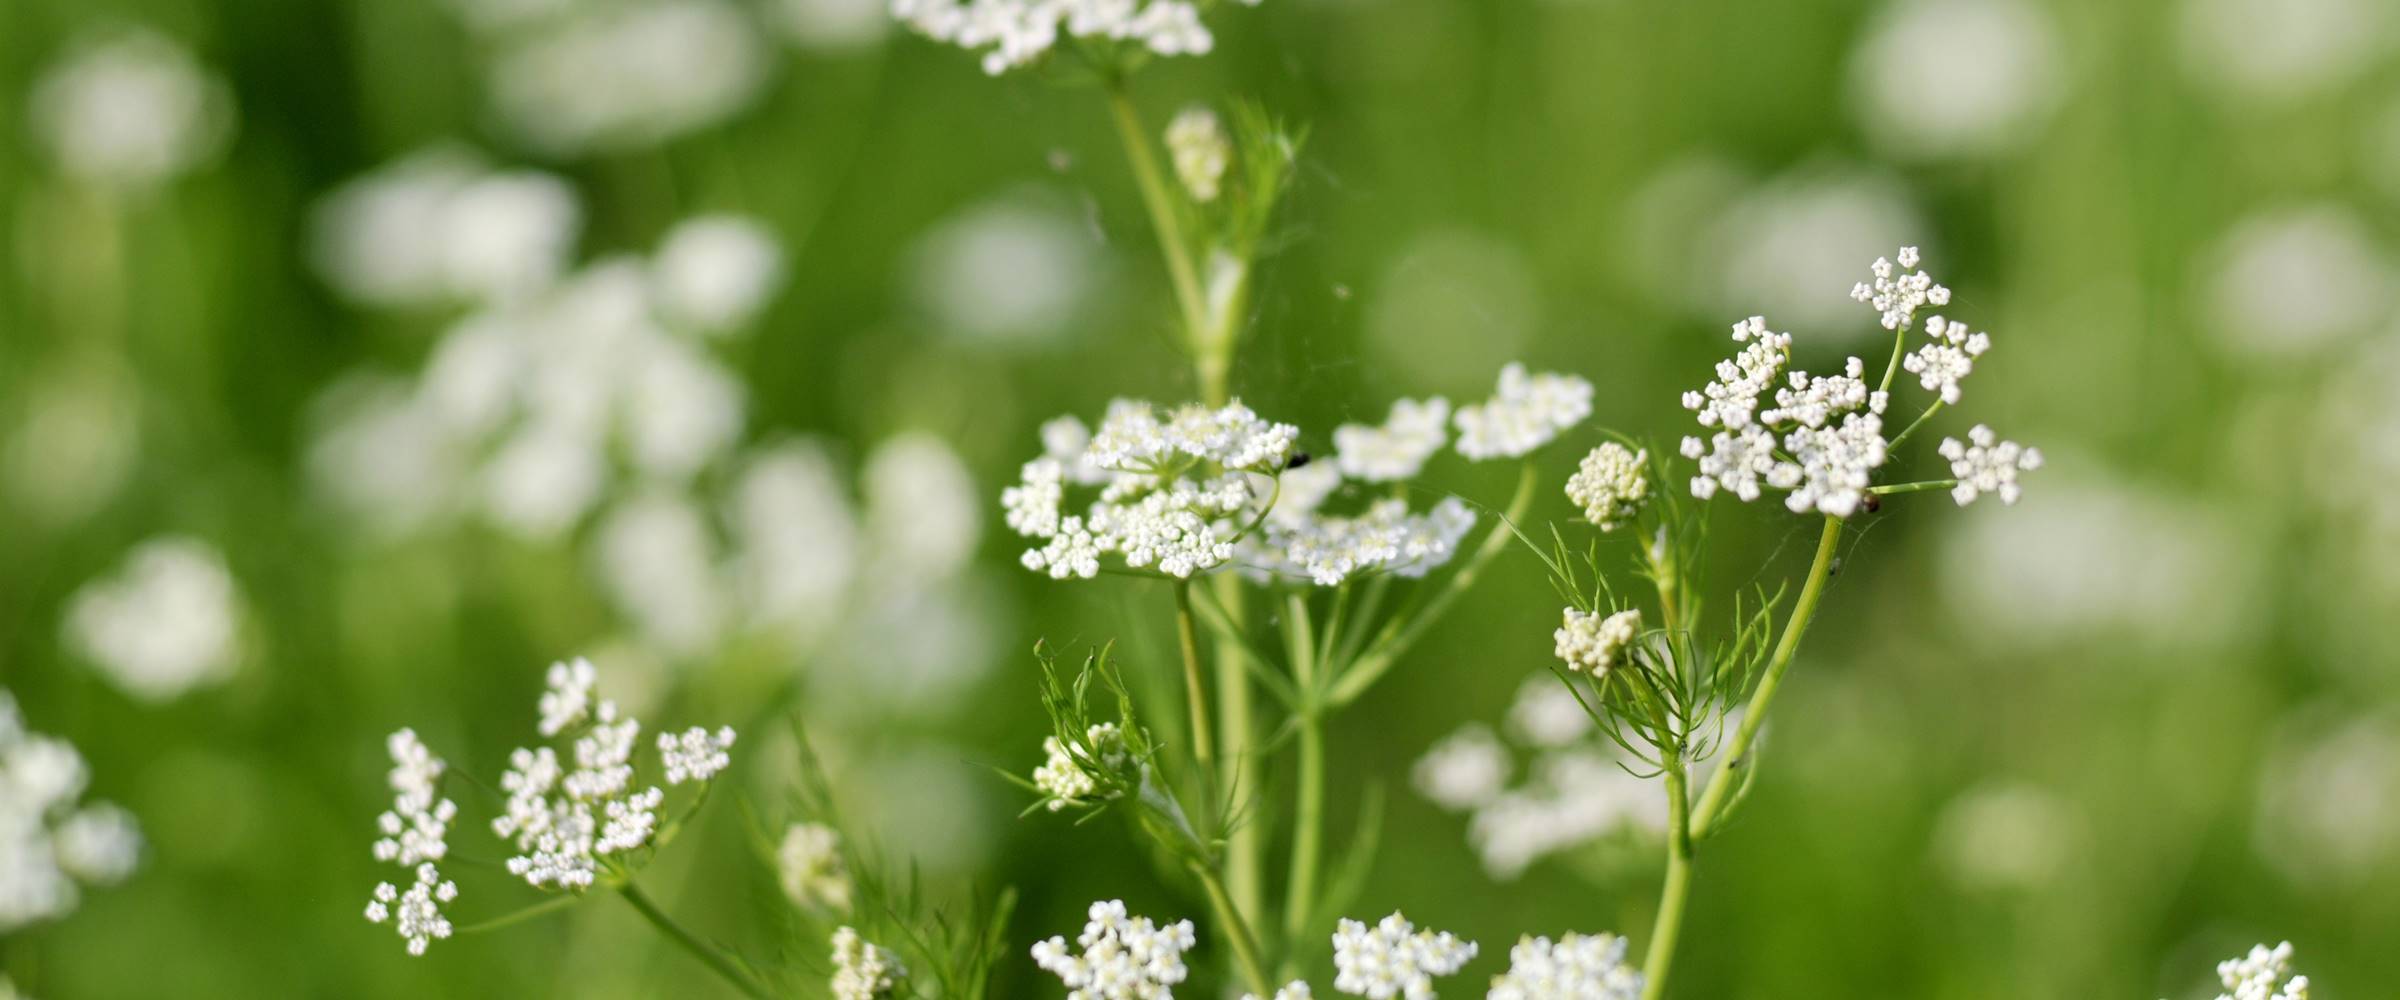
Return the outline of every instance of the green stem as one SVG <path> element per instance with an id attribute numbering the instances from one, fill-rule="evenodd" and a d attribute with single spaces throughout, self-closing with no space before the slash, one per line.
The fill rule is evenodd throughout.
<path id="1" fill-rule="evenodd" d="M 1659 1000 L 1664 994 L 1676 947 L 1689 893 L 1692 871 L 1686 778 L 1679 751 L 1671 751 L 1665 778 L 1670 808 L 1670 830 L 1667 866 L 1658 909 L 1644 964 L 1644 1000 Z"/>
<path id="2" fill-rule="evenodd" d="M 1740 773 L 1750 765 L 1749 752 L 1756 735 L 1818 605 L 1825 582 L 1829 576 L 1842 525 L 1839 518 L 1826 517 L 1810 571 L 1760 683 L 1747 704 L 1744 718 L 1726 749 L 1723 765 L 1714 772 L 1689 820 L 1686 833 L 1695 840 L 1709 836 Z"/>
<path id="3" fill-rule="evenodd" d="M 1297 688 L 1304 693 L 1297 719 L 1298 764 L 1293 833 L 1284 925 L 1285 972 L 1290 973 L 1297 954 L 1296 943 L 1304 939 L 1309 918 L 1317 902 L 1318 865 L 1321 853 L 1325 778 L 1324 722 L 1317 700 L 1315 643 L 1309 633 L 1308 612 L 1304 596 L 1296 590 L 1287 597 L 1286 621 L 1291 625 L 1292 664 Z"/>
<path id="4" fill-rule="evenodd" d="M 618 889 L 622 896 L 646 919 L 666 936 L 710 968 L 742 994 L 755 1000 L 768 1000 L 771 994 L 739 968 L 720 950 L 704 942 L 675 922 L 656 906 L 634 885 L 629 882 Z"/>
<path id="5" fill-rule="evenodd" d="M 1244 651 L 1230 644 L 1220 643 L 1216 663 L 1223 787 L 1235 798 L 1249 795 L 1260 787 L 1261 765 L 1250 749 L 1254 732 L 1252 682 L 1244 662 Z M 1264 912 L 1264 830 L 1259 823 L 1245 821 L 1236 823 L 1228 834 L 1226 869 L 1232 898 L 1244 915 Z M 1236 574 L 1221 573 L 1212 580 L 1217 604 L 1233 630 L 1244 628 L 1243 592 Z"/>
<path id="6" fill-rule="evenodd" d="M 1957 484 L 1957 479 L 1945 479 L 1872 487 L 1866 491 L 1875 495 L 1892 495 L 1954 488 Z"/>
<path id="7" fill-rule="evenodd" d="M 554 897 L 484 921 L 456 928 L 455 933 L 462 935 L 483 933 L 515 925 L 574 905 L 583 901 L 582 895 L 562 894 Z"/>
<path id="8" fill-rule="evenodd" d="M 1886 451 L 1896 451 L 1899 445 L 1915 432 L 1925 421 L 1943 408 L 1945 404 L 1942 400 L 1937 399 L 1897 436 L 1890 440 L 1886 447 Z"/>
<path id="9" fill-rule="evenodd" d="M 1214 735 L 1209 724 L 1200 656 L 1188 582 L 1178 581 L 1174 587 L 1177 606 L 1177 632 L 1183 666 L 1195 763 L 1202 775 L 1211 775 L 1216 766 Z"/>
<path id="10" fill-rule="evenodd" d="M 1905 326 L 1895 331 L 1894 349 L 1878 387 L 1878 391 L 1887 392 L 1901 366 L 1902 359 L 1904 355 L 1908 330 Z"/>
<path id="11" fill-rule="evenodd" d="M 1528 461 L 1522 468 L 1519 485 L 1499 524 L 1494 525 L 1472 556 L 1419 612 L 1396 617 L 1335 683 L 1327 701 L 1331 707 L 1347 706 L 1371 687 L 1424 632 L 1439 619 L 1457 597 L 1471 587 L 1486 564 L 1500 552 L 1515 535 L 1515 523 L 1522 519 L 1530 504 L 1536 482 L 1535 467 Z"/>
<path id="12" fill-rule="evenodd" d="M 1224 884 L 1206 863 L 1194 861 L 1190 867 L 1203 886 L 1220 923 L 1233 946 L 1237 965 L 1251 992 L 1262 997 L 1272 995 L 1273 989 L 1260 956 L 1258 945 L 1248 923 L 1234 906 Z"/>
<path id="13" fill-rule="evenodd" d="M 1204 357 L 1200 340 L 1206 325 L 1204 301 L 1199 279 L 1172 195 L 1144 125 L 1121 80 L 1112 80 L 1107 88 L 1111 111 L 1164 255 L 1173 289 L 1191 346 Z"/>

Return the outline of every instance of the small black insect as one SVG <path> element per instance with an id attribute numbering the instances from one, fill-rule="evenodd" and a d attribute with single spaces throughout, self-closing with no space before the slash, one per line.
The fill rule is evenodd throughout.
<path id="1" fill-rule="evenodd" d="M 1312 460 L 1312 456 L 1305 452 L 1296 452 L 1287 461 L 1286 470 L 1296 470 L 1309 464 Z"/>

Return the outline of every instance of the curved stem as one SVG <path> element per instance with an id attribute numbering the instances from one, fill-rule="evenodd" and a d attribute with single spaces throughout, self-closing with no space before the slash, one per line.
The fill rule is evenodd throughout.
<path id="1" fill-rule="evenodd" d="M 1932 416 L 1943 408 L 1945 404 L 1942 400 L 1936 399 L 1898 435 L 1887 444 L 1887 451 L 1893 451 Z"/>
<path id="2" fill-rule="evenodd" d="M 1668 860 L 1659 906 L 1645 960 L 1643 1000 L 1657 1000 L 1664 995 L 1688 898 L 1692 872 L 1686 777 L 1678 754 L 1669 758 L 1672 763 L 1665 774 L 1670 810 L 1670 828 Z"/>
<path id="3" fill-rule="evenodd" d="M 1255 938 L 1248 923 L 1234 907 L 1223 883 L 1208 865 L 1195 861 L 1190 866 L 1209 897 L 1210 903 L 1233 946 L 1237 965 L 1251 993 L 1264 997 L 1273 993 Z"/>
<path id="4" fill-rule="evenodd" d="M 1530 504 L 1536 482 L 1535 467 L 1528 461 L 1522 468 L 1519 484 L 1509 506 L 1466 563 L 1447 582 L 1444 588 L 1413 615 L 1404 613 L 1393 620 L 1336 682 L 1326 702 L 1333 707 L 1344 706 L 1358 698 L 1381 677 L 1427 628 L 1439 620 L 1450 604 L 1474 583 L 1484 566 L 1502 550 L 1515 533 L 1515 523 L 1522 519 Z"/>
<path id="5" fill-rule="evenodd" d="M 1723 765 L 1714 772 L 1690 818 L 1686 832 L 1693 840 L 1708 836 L 1739 776 L 1750 763 L 1748 758 L 1752 743 L 1815 612 L 1831 567 L 1841 530 L 1841 519 L 1826 517 L 1814 559 L 1792 614 L 1772 654 L 1763 678 L 1747 704 L 1744 718 L 1726 749 Z"/>
<path id="6" fill-rule="evenodd" d="M 704 942 L 672 920 L 629 881 L 619 889 L 620 894 L 647 920 L 663 934 L 710 968 L 742 994 L 755 1000 L 769 1000 L 770 993 L 739 968 L 720 950 Z"/>
<path id="7" fill-rule="evenodd" d="M 1191 347 L 1200 351 L 1206 315 L 1201 287 L 1170 189 L 1138 112 L 1129 97 L 1121 80 L 1112 79 L 1106 88 L 1113 120 L 1122 140 L 1144 202 L 1164 254 L 1170 279 Z"/>
<path id="8" fill-rule="evenodd" d="M 456 933 L 462 935 L 488 932 L 511 926 L 570 907 L 583 901 L 584 897 L 571 894 L 562 894 L 551 898 L 490 919 L 456 928 Z"/>
<path id="9" fill-rule="evenodd" d="M 1196 630 L 1188 582 L 1178 581 L 1174 586 L 1177 608 L 1177 632 L 1183 665 L 1195 763 L 1201 774 L 1212 778 L 1216 763 L 1214 736 L 1210 728 Z"/>

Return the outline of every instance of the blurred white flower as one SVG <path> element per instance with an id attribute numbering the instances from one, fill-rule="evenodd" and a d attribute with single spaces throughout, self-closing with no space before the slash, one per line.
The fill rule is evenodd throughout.
<path id="1" fill-rule="evenodd" d="M 534 424 L 515 433 L 496 450 L 481 472 L 482 512 L 496 524 L 520 537 L 539 541 L 556 540 L 600 503 L 606 483 L 606 458 L 599 442 L 582 432 Z"/>
<path id="2" fill-rule="evenodd" d="M 2233 102 L 2275 106 L 2328 94 L 2364 76 L 2391 45 L 2395 21 L 2393 9 L 2381 0 L 2182 0 L 2178 26 L 2184 74 L 2199 86 Z"/>
<path id="3" fill-rule="evenodd" d="M 1925 231 L 1902 183 L 1889 175 L 1839 165 L 1796 169 L 1759 184 L 1716 215 L 1701 242 L 1702 258 L 1691 264 L 1711 277 L 1703 304 L 1714 313 L 1772 316 L 1792 329 L 1804 329 L 1819 343 L 1839 343 L 1846 339 L 1889 339 L 1872 336 L 1875 328 L 1854 322 L 1857 308 L 1846 292 L 1855 285 L 1857 262 L 1875 259 Z"/>
<path id="4" fill-rule="evenodd" d="M 235 111 L 230 90 L 176 42 L 148 29 L 134 28 L 78 42 L 32 86 L 29 115 L 36 137 L 65 172 L 96 186 L 133 191 L 155 186 L 215 160 L 232 136 Z"/>
<path id="5" fill-rule="evenodd" d="M 1448 442 L 1446 425 L 1451 413 L 1450 402 L 1437 396 L 1422 401 L 1405 399 L 1396 400 L 1382 425 L 1342 424 L 1331 434 L 1336 450 L 1336 462 L 1343 476 L 1362 482 L 1377 483 L 1415 478 L 1425 463 Z"/>
<path id="6" fill-rule="evenodd" d="M 1986 157 L 2010 152 L 2030 137 L 2054 109 L 2062 90 L 2058 34 L 2048 15 L 2029 0 L 1897 0 L 1869 22 L 1868 33 L 1850 58 L 1852 106 L 1869 136 L 1887 150 L 1909 157 Z"/>
<path id="7" fill-rule="evenodd" d="M 492 171 L 471 153 L 449 146 L 417 152 L 348 182 L 321 200 L 314 212 L 312 258 L 317 269 L 338 291 L 364 304 L 419 307 L 447 301 L 511 301 L 547 289 L 563 272 L 582 228 L 582 213 L 567 185 L 553 176 L 533 171 Z"/>
<path id="8" fill-rule="evenodd" d="M 1532 748 L 1555 749 L 1573 745 L 1590 733 L 1594 723 L 1582 700 L 1554 675 L 1544 670 L 1528 675 L 1509 710 L 1508 724 L 1511 735 Z"/>
<path id="9" fill-rule="evenodd" d="M 730 748 L 736 740 L 736 733 L 731 727 L 721 727 L 712 733 L 704 727 L 691 727 L 680 734 L 662 733 L 657 740 L 662 766 L 667 782 L 671 785 L 708 781 L 731 765 Z"/>
<path id="10" fill-rule="evenodd" d="M 711 215 L 686 219 L 666 235 L 651 264 L 659 313 L 670 327 L 719 333 L 751 322 L 781 287 L 785 279 L 783 250 L 771 231 L 757 221 L 734 215 Z"/>
<path id="11" fill-rule="evenodd" d="M 88 583 L 70 599 L 64 619 L 65 640 L 115 684 L 136 697 L 152 701 L 169 700 L 200 684 L 220 679 L 231 673 L 239 658 L 240 593 L 220 554 L 206 543 L 188 537 L 168 536 L 148 540 L 133 550 L 114 574 Z"/>
<path id="12" fill-rule="evenodd" d="M 2296 713 L 2279 727 L 2260 774 L 2256 802 L 2256 848 L 2262 859 L 2297 884 L 2320 886 L 2351 885 L 2400 862 L 2400 758 L 2400 727 L 2386 716 L 2351 715 L 2326 705 Z"/>
<path id="13" fill-rule="evenodd" d="M 846 597 L 864 562 L 860 534 L 841 475 L 821 446 L 808 442 L 787 442 L 752 452 L 736 479 L 727 502 L 727 519 L 737 546 L 733 573 L 754 623 L 783 631 L 793 642 L 805 644 L 819 637 L 840 619 Z"/>
<path id="14" fill-rule="evenodd" d="M 1529 374 L 1522 364 L 1512 362 L 1502 368 L 1495 395 L 1482 403 L 1459 406 L 1452 419 L 1458 431 L 1456 450 L 1472 461 L 1520 457 L 1544 445 L 1592 414 L 1593 386 L 1580 376 L 1544 372 Z"/>
<path id="15" fill-rule="evenodd" d="M 1418 792 L 1441 807 L 1458 812 L 1490 802 L 1505 788 L 1512 766 L 1507 752 L 1487 728 L 1478 723 L 1469 723 L 1434 745 L 1416 763 L 1411 773 Z"/>
<path id="16" fill-rule="evenodd" d="M 780 884 L 788 898 L 796 905 L 806 908 L 846 912 L 850 909 L 854 887 L 841 851 L 842 844 L 839 832 L 825 824 L 809 822 L 791 824 L 778 846 L 777 861 Z"/>
<path id="17" fill-rule="evenodd" d="M 490 67 L 490 93 L 501 118 L 531 145 L 550 153 L 567 154 L 645 147 L 721 122 L 747 106 L 762 87 L 771 55 L 745 9 L 721 0 L 643 0 L 631 3 L 591 6 L 552 28 L 520 38 L 501 50 Z"/>
<path id="18" fill-rule="evenodd" d="M 456 439 L 401 380 L 357 375 L 342 378 L 320 396 L 312 423 L 317 427 L 306 457 L 311 486 L 339 512 L 364 528 L 362 535 L 383 539 L 418 531 L 455 512 L 460 504 L 468 459 Z"/>
<path id="19" fill-rule="evenodd" d="M 794 43 L 804 49 L 827 52 L 857 49 L 881 43 L 888 33 L 891 22 L 888 0 L 774 0 L 771 11 L 774 20 Z"/>
<path id="20" fill-rule="evenodd" d="M 1486 1000 L 1636 1000 L 1642 993 L 1645 980 L 1640 970 L 1626 963 L 1627 940 L 1615 934 L 1587 935 L 1568 933 L 1554 943 L 1547 937 L 1523 938 L 1511 949 L 1509 971 L 1494 979 Z"/>
<path id="21" fill-rule="evenodd" d="M 1668 822 L 1665 797 L 1655 780 L 1636 777 L 1619 764 L 1612 749 L 1579 747 L 1543 754 L 1534 765 L 1528 780 L 1477 808 L 1470 818 L 1468 835 L 1487 872 L 1495 879 L 1514 880 L 1534 863 L 1550 855 L 1577 848 L 1615 832 L 1630 829 L 1663 836 Z M 1706 780 L 1704 768 L 1693 775 L 1695 783 Z"/>
<path id="22" fill-rule="evenodd" d="M 2256 626 L 2257 556 L 2238 517 L 2163 493 L 2086 477 L 2050 482 L 2004 518 L 1968 518 L 1944 535 L 1938 576 L 1943 597 L 1969 635 L 2014 659 L 2048 645 L 2123 634 L 2171 649 L 2218 648 Z"/>
<path id="23" fill-rule="evenodd" d="M 1073 215 L 1047 197 L 1022 193 L 1001 196 L 969 207 L 939 224 L 920 239 L 913 256 L 910 292 L 940 334 L 986 343 L 1022 345 L 1054 340 L 1069 331 L 1078 312 L 1097 287 L 1104 256 L 1098 239 Z"/>
<path id="24" fill-rule="evenodd" d="M 745 426 L 746 396 L 734 373 L 692 343 L 661 337 L 643 339 L 632 353 L 620 403 L 627 456 L 636 470 L 659 481 L 682 482 L 731 452 Z"/>
<path id="25" fill-rule="evenodd" d="M 1437 230 L 1415 236 L 1397 250 L 1372 289 L 1364 316 L 1367 344 L 1379 360 L 1421 384 L 1448 389 L 1468 390 L 1461 373 L 1491 371 L 1519 355 L 1543 321 L 1542 295 L 1528 259 L 1519 247 L 1485 234 L 1462 230 Z"/>
<path id="26" fill-rule="evenodd" d="M 2198 308 L 2225 349 L 2244 358 L 2268 360 L 2318 357 L 2390 319 L 2394 306 L 2392 261 L 2355 212 L 2335 204 L 2313 204 L 2263 211 L 2239 221 L 2206 255 Z"/>
<path id="27" fill-rule="evenodd" d="M 0 933 L 9 933 L 34 923 L 57 919 L 70 913 L 79 903 L 78 881 L 93 885 L 115 884 L 129 875 L 139 859 L 142 842 L 129 814 L 111 804 L 78 802 L 90 777 L 82 758 L 70 743 L 27 730 L 12 694 L 0 688 Z"/>
<path id="28" fill-rule="evenodd" d="M 717 544 L 706 521 L 690 500 L 667 491 L 653 491 L 618 504 L 601 522 L 595 544 L 596 573 L 620 614 L 629 619 L 651 645 L 668 654 L 690 656 L 711 648 L 722 636 L 727 614 L 716 565 Z"/>
<path id="29" fill-rule="evenodd" d="M 1165 144 L 1168 148 L 1177 178 L 1194 201 L 1202 203 L 1213 202 L 1218 196 L 1223 178 L 1232 157 L 1231 144 L 1217 116 L 1204 105 L 1194 105 L 1180 112 L 1170 122 L 1165 134 Z"/>
<path id="30" fill-rule="evenodd" d="M 2055 884 L 2078 847 L 2076 817 L 2069 804 L 2045 789 L 2026 783 L 1996 780 L 1985 782 L 1955 797 L 1941 812 L 1930 840 L 1933 859 L 1957 886 L 1971 890 L 2033 889 Z"/>
<path id="31" fill-rule="evenodd" d="M 1187 0 L 1121 0 L 1104 3 L 1062 3 L 1052 0 L 892 0 L 892 15 L 927 37 L 980 53 L 984 71 L 994 75 L 1040 60 L 1064 36 L 1089 44 L 1132 43 L 1158 56 L 1205 55 L 1213 46 L 1213 38 L 1200 19 L 1200 7 Z M 1259 0 L 1242 0 L 1254 6 Z"/>
<path id="32" fill-rule="evenodd" d="M 833 970 L 829 987 L 835 1000 L 875 1000 L 892 995 L 905 973 L 894 954 L 886 949 L 867 942 L 851 927 L 841 925 L 831 938 Z"/>
<path id="33" fill-rule="evenodd" d="M 912 589 L 952 577 L 967 567 L 980 540 L 984 502 L 965 463 L 949 444 L 931 433 L 908 432 L 884 440 L 870 452 L 861 476 L 867 536 L 875 555 L 869 567 L 881 586 Z"/>

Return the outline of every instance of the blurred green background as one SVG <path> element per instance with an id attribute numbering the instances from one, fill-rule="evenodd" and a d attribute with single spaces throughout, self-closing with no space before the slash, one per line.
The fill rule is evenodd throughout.
<path id="1" fill-rule="evenodd" d="M 584 652 L 653 727 L 747 721 L 788 681 L 847 801 L 941 885 L 1016 885 L 1023 897 L 1000 995 L 1052 995 L 1021 949 L 1078 925 L 1089 900 L 1123 896 L 1139 914 L 1200 916 L 1108 824 L 1014 817 L 1023 799 L 983 767 L 1039 763 L 1032 642 L 1125 641 L 1137 674 L 1166 678 L 1164 591 L 1125 579 L 1061 584 L 1020 571 L 992 501 L 1057 413 L 1095 417 L 1112 395 L 1188 396 L 1151 238 L 1097 92 L 1025 74 L 986 79 L 967 54 L 885 28 L 876 0 L 691 0 L 725 31 L 576 32 L 657 0 L 249 0 L 239 3 L 10 0 L 0 24 L 0 677 L 36 730 L 71 739 L 91 761 L 94 794 L 131 808 L 150 843 L 141 872 L 57 920 L 0 939 L 0 968 L 31 996 L 707 995 L 716 987 L 613 900 L 410 958 L 363 919 L 388 732 L 405 724 L 488 781 L 528 733 L 544 664 Z M 1730 321 L 1763 311 L 1816 369 L 1885 343 L 1847 291 L 1873 257 L 1911 243 L 1995 342 L 1950 433 L 1980 419 L 2050 455 L 2015 509 L 1917 495 L 1863 520 L 1772 725 L 1758 795 L 1703 855 L 1675 991 L 1682 997 L 2199 996 L 2217 958 L 2288 937 L 2322 997 L 2374 997 L 2400 978 L 2400 479 L 2400 338 L 2390 250 L 2400 193 L 2400 14 L 2378 0 L 1945 0 L 1649 3 L 1638 0 L 1275 0 L 1216 13 L 1217 52 L 1148 67 L 1135 92 L 1155 128 L 1185 102 L 1250 97 L 1311 131 L 1235 387 L 1260 412 L 1324 435 L 1405 395 L 1479 399 L 1507 360 L 1590 377 L 1602 424 L 1671 448 Z M 362 301 L 318 252 L 330 191 L 434 147 L 557 178 L 579 217 L 567 266 L 653 250 L 680 219 L 729 212 L 759 220 L 781 245 L 784 280 L 757 317 L 698 347 L 743 390 L 721 458 L 665 488 L 620 471 L 548 532 L 480 517 L 402 433 L 341 435 L 360 398 L 419 377 L 470 305 Z M 1455 817 L 1409 790 L 1411 764 L 1464 722 L 1499 725 L 1524 678 L 1543 670 L 1556 606 L 1535 559 L 1517 552 L 1334 733 L 1336 852 L 1370 783 L 1391 803 L 1362 917 L 1394 909 L 1485 944 L 1471 978 L 1498 972 L 1516 934 L 1648 928 L 1656 855 L 1628 833 L 1493 879 Z M 827 614 L 804 643 L 768 642 L 704 607 L 693 626 L 642 615 L 682 578 L 741 591 L 744 533 L 706 520 L 701 563 L 612 517 L 644 497 L 714 511 L 751 455 L 793 447 L 853 512 L 757 556 L 824 570 Z M 94 177 L 61 160 L 37 94 L 79 44 L 135 24 L 175 41 L 226 88 L 189 164 L 145 179 Z M 234 589 L 224 665 L 170 692 L 127 683 L 75 636 L 77 594 L 120 578 L 138 546 L 169 536 L 213 549 Z M 693 926 L 760 954 L 814 955 L 727 799 L 643 881 Z M 1719 586 L 1800 570 L 1812 523 L 1718 501 Z M 762 823 L 781 818 L 792 744 L 780 723 L 745 729 L 735 774 Z M 1486 504 L 1504 499 L 1508 474 L 1447 459 L 1426 480 Z M 462 923 L 533 898 L 490 872 L 465 873 Z M 137 612 L 113 626 L 157 638 L 207 626 Z M 1591 434 L 1544 455 L 1560 483 Z M 666 93 L 717 69 L 717 93 Z M 480 802 L 453 841 L 480 843 Z"/>

